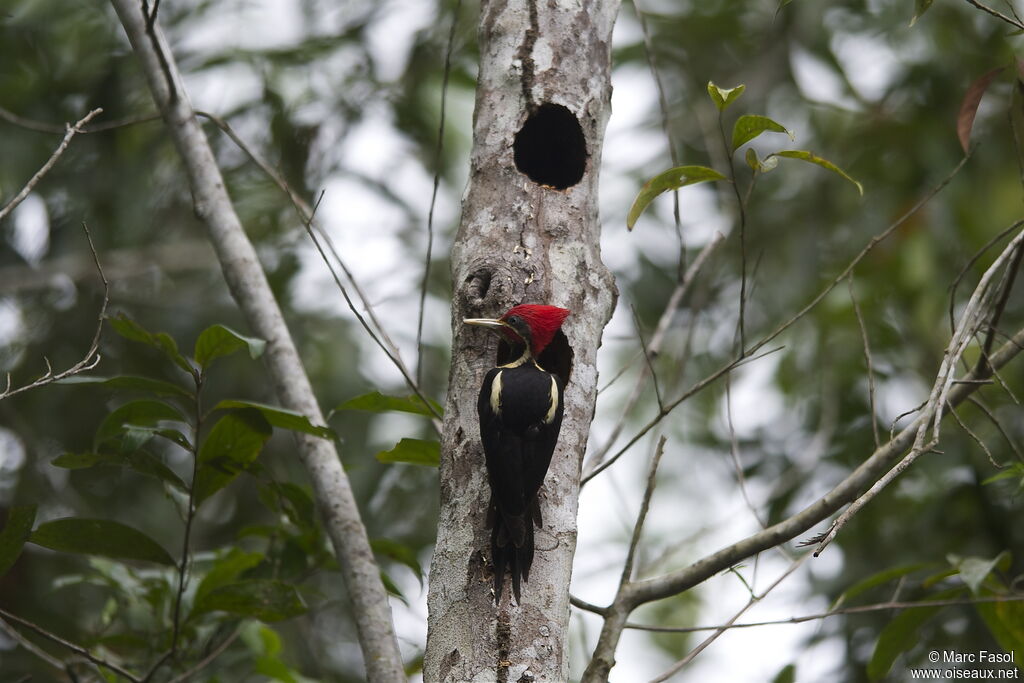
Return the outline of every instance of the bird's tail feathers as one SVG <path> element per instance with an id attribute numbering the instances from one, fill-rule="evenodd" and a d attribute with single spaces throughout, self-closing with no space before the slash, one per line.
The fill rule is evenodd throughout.
<path id="1" fill-rule="evenodd" d="M 491 550 L 494 575 L 494 596 L 495 604 L 500 603 L 506 568 L 512 576 L 512 592 L 517 605 L 520 604 L 521 583 L 528 580 L 534 556 L 534 523 L 540 520 L 539 504 L 535 499 L 526 515 L 510 515 L 494 514 L 493 519 L 491 541 Z"/>

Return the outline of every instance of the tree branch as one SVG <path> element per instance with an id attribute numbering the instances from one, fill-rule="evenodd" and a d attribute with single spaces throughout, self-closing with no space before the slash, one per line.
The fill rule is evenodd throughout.
<path id="1" fill-rule="evenodd" d="M 6 388 L 0 392 L 0 401 L 28 390 L 52 383 L 94 368 L 99 362 L 98 346 L 102 332 L 106 311 L 109 301 L 109 283 L 104 273 L 87 226 L 84 222 L 83 226 L 95 266 L 103 283 L 104 290 L 103 299 L 98 317 L 98 323 L 90 346 L 82 359 L 64 371 L 55 374 L 48 360 L 44 357 L 47 367 L 47 371 L 43 376 L 24 386 L 11 390 L 11 375 L 7 372 Z"/>
<path id="2" fill-rule="evenodd" d="M 49 172 L 66 150 L 74 136 L 81 131 L 82 127 L 103 111 L 100 107 L 93 110 L 73 125 L 68 125 L 63 140 L 47 161 L 32 177 L 19 193 L 14 196 L 0 211 L 0 222 L 23 201 L 45 175 Z"/>
<path id="3" fill-rule="evenodd" d="M 140 683 L 141 679 L 132 673 L 114 663 L 94 655 L 91 651 L 67 640 L 29 621 L 0 608 L 0 618 L 8 622 L 14 623 L 26 628 L 49 640 L 62 646 L 83 657 L 94 664 L 107 668 L 134 683 Z M 51 663 L 49 659 L 46 660 Z"/>
<path id="4" fill-rule="evenodd" d="M 875 452 L 853 472 L 826 494 L 800 512 L 785 520 L 702 559 L 681 570 L 632 584 L 629 594 L 632 604 L 638 605 L 682 592 L 763 550 L 793 539 L 856 498 L 858 493 L 870 482 L 889 469 L 912 443 L 917 431 L 924 420 L 923 416 L 918 418 Z M 1024 329 L 1021 329 L 991 357 L 992 365 L 997 369 L 1002 368 L 1021 352 L 1024 341 Z M 981 385 L 974 383 L 959 383 L 953 387 L 948 399 L 951 405 L 959 405 Z"/>
<path id="5" fill-rule="evenodd" d="M 111 0 L 142 67 L 154 99 L 183 162 L 193 194 L 196 213 L 206 225 L 231 292 L 255 333 L 268 341 L 266 359 L 268 371 L 282 405 L 305 415 L 316 425 L 325 422 L 301 360 L 263 270 L 227 194 L 225 184 L 212 151 L 191 106 L 175 62 L 157 24 L 149 29 L 140 4 L 133 0 Z M 369 681 L 389 683 L 406 677 L 391 618 L 387 596 L 348 480 L 332 442 L 307 435 L 296 435 L 299 457 L 309 473 L 315 497 L 347 585 Z"/>

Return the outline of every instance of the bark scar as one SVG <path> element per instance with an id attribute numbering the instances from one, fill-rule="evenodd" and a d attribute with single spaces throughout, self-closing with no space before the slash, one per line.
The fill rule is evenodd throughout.
<path id="1" fill-rule="evenodd" d="M 529 26 L 525 33 L 524 39 L 517 52 L 517 56 L 522 66 L 522 76 L 521 81 L 523 97 L 528 111 L 532 111 L 534 107 L 533 98 L 533 86 L 535 74 L 535 65 L 533 57 L 534 47 L 539 34 L 539 23 L 537 5 L 537 0 L 527 0 L 527 5 L 529 16 Z"/>

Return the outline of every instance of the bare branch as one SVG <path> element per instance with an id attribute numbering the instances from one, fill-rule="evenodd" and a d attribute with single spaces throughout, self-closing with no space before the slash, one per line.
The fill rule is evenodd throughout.
<path id="1" fill-rule="evenodd" d="M 205 657 L 189 670 L 170 680 L 169 683 L 184 683 L 187 681 L 192 680 L 195 675 L 207 667 L 218 657 L 240 636 L 241 631 L 240 627 L 234 630 L 231 634 Z"/>
<path id="2" fill-rule="evenodd" d="M 690 633 L 760 627 L 776 625 L 799 624 L 843 615 L 929 607 L 972 606 L 979 604 L 1023 602 L 1024 596 L 1018 595 L 1007 595 L 1003 596 L 987 596 L 965 599 L 923 600 L 915 602 L 905 601 L 893 601 L 868 605 L 839 608 L 825 612 L 783 619 L 754 622 L 732 623 L 710 626 L 679 627 L 647 625 L 628 622 L 625 628 L 660 633 Z"/>
<path id="3" fill-rule="evenodd" d="M 947 347 L 928 400 L 922 413 L 916 422 L 917 428 L 912 448 L 895 466 L 880 478 L 844 512 L 837 518 L 822 538 L 814 554 L 819 555 L 835 537 L 838 532 L 860 509 L 906 469 L 922 454 L 935 448 L 939 441 L 944 406 L 952 406 L 948 398 L 954 386 L 959 388 L 965 385 L 953 385 L 955 369 L 971 341 L 979 324 L 989 310 L 989 302 L 996 292 L 990 285 L 995 277 L 1024 243 L 1024 230 L 1009 244 L 982 276 L 963 312 L 961 319 Z M 971 379 L 987 377 L 989 373 L 986 365 L 979 364 Z M 927 431 L 930 426 L 931 430 L 930 438 Z"/>
<path id="4" fill-rule="evenodd" d="M 785 347 L 777 347 L 758 355 L 736 358 L 714 372 L 693 385 L 679 397 L 670 402 L 628 442 L 610 458 L 599 466 L 595 467 L 587 474 L 582 477 L 581 484 L 585 484 L 613 464 L 652 429 L 677 407 L 685 401 L 701 391 L 729 372 L 748 363 L 756 361 L 780 350 Z"/>
<path id="5" fill-rule="evenodd" d="M 871 415 L 871 423 L 875 449 L 879 448 L 881 443 L 877 417 L 873 362 L 868 335 L 862 313 L 854 291 L 854 279 L 851 272 L 848 283 L 850 297 L 861 334 L 863 350 L 867 368 L 869 403 L 869 408 Z"/>
<path id="6" fill-rule="evenodd" d="M 96 268 L 102 281 L 104 290 L 103 299 L 98 317 L 98 323 L 90 346 L 82 359 L 64 371 L 55 374 L 48 359 L 44 358 L 48 371 L 42 376 L 29 384 L 12 390 L 10 373 L 7 374 L 6 387 L 0 394 L 0 401 L 28 390 L 52 383 L 94 368 L 101 361 L 98 349 L 109 299 L 109 283 L 104 273 L 87 225 L 83 222 L 83 227 L 93 259 Z"/>
<path id="7" fill-rule="evenodd" d="M 684 658 L 680 660 L 658 677 L 652 679 L 651 683 L 663 683 L 689 663 L 720 636 L 735 624 L 736 620 L 766 596 L 802 565 L 809 555 L 805 553 L 791 563 L 785 572 L 781 575 L 759 595 L 752 595 L 748 602 L 725 624 L 714 630 L 716 631 L 687 654 Z"/>
<path id="8" fill-rule="evenodd" d="M 446 113 L 447 94 L 451 67 L 451 57 L 461 8 L 462 0 L 457 0 L 452 17 L 445 56 L 441 92 L 441 98 L 435 155 L 435 169 L 431 199 L 427 221 L 427 247 L 425 255 L 424 272 L 421 286 L 416 339 L 417 360 L 416 371 L 416 384 L 422 383 L 423 348 L 422 343 L 422 336 L 426 299 L 432 262 L 432 253 L 434 233 L 433 225 L 436 202 L 440 181 Z"/>
<path id="9" fill-rule="evenodd" d="M 58 135 L 64 135 L 68 127 L 23 117 L 5 108 L 0 105 L 0 118 L 13 125 L 35 132 Z M 92 125 L 82 126 L 78 133 L 85 134 L 103 132 L 140 123 L 153 121 L 161 118 L 158 113 L 149 115 L 126 117 Z"/>
<path id="10" fill-rule="evenodd" d="M 93 110 L 73 125 L 68 125 L 63 139 L 46 163 L 37 171 L 23 188 L 0 211 L 0 221 L 10 214 L 30 193 L 40 181 L 53 167 L 64 153 L 75 135 L 80 132 L 82 127 L 104 110 L 98 108 Z"/>
<path id="11" fill-rule="evenodd" d="M 1024 23 L 1017 19 L 1008 16 L 975 0 L 966 0 L 966 2 L 982 11 L 991 15 L 1009 24 L 1019 30 L 1024 30 Z"/>
<path id="12" fill-rule="evenodd" d="M 662 436 L 659 440 L 649 466 L 647 483 L 640 508 L 638 512 L 620 581 L 620 588 L 632 580 L 633 569 L 635 557 L 642 531 L 644 525 L 655 486 L 658 467 L 662 458 L 667 437 Z"/>
<path id="13" fill-rule="evenodd" d="M 831 490 L 803 510 L 781 522 L 722 549 L 680 570 L 657 577 L 634 582 L 629 589 L 629 604 L 638 605 L 682 592 L 718 573 L 761 551 L 791 540 L 853 500 L 864 487 L 894 465 L 906 449 L 910 447 L 924 418 L 920 416 L 891 440 L 878 449 L 855 470 Z M 997 369 L 1003 367 L 1019 354 L 1024 346 L 1024 329 L 1021 329 L 991 357 L 992 365 Z M 958 405 L 977 389 L 977 383 L 956 384 L 947 398 L 952 405 Z"/>
<path id="14" fill-rule="evenodd" d="M 1024 455 L 1012 437 L 1005 429 L 1000 421 L 982 401 L 974 397 L 969 397 L 968 401 L 984 413 L 998 430 L 1013 451 L 1018 460 L 1024 462 Z"/>
<path id="15" fill-rule="evenodd" d="M 51 666 L 59 670 L 64 670 L 66 667 L 66 663 L 55 657 L 45 650 L 23 635 L 19 631 L 6 621 L 0 618 L 0 628 L 21 647 L 47 663 Z"/>
<path id="16" fill-rule="evenodd" d="M 730 437 L 730 453 L 732 463 L 741 494 L 748 508 L 762 529 L 767 526 L 765 521 L 750 498 L 739 454 L 739 446 L 734 427 L 731 403 L 731 374 L 727 374 L 725 381 L 727 425 Z"/>
<path id="17" fill-rule="evenodd" d="M 440 417 L 425 396 L 401 357 L 400 352 L 377 317 L 372 304 L 348 268 L 327 232 L 314 221 L 314 208 L 298 195 L 280 173 L 269 164 L 264 158 L 242 139 L 226 121 L 212 113 L 197 111 L 196 114 L 210 120 L 222 130 L 289 198 L 303 222 L 305 227 L 347 304 L 350 310 L 367 333 L 399 371 L 407 385 L 423 402 L 434 415 L 433 425 L 436 431 L 440 430 Z M 325 243 L 336 264 L 340 267 L 359 298 L 376 331 L 371 327 L 355 305 L 334 269 L 320 242 Z"/>
<path id="18" fill-rule="evenodd" d="M 0 608 L 0 618 L 28 629 L 45 638 L 83 657 L 94 664 L 107 668 L 134 683 L 141 683 L 141 679 L 134 674 L 114 663 L 97 656 L 87 649 L 64 639 L 57 635 L 29 621 Z"/>
<path id="19" fill-rule="evenodd" d="M 772 341 L 814 309 L 836 286 L 852 273 L 854 269 L 876 246 L 887 238 L 937 194 L 948 185 L 970 158 L 967 154 L 947 176 L 920 199 L 917 203 L 880 233 L 874 236 L 834 279 L 793 316 L 746 350 L 740 356 L 696 384 L 679 398 L 669 404 L 634 436 L 631 440 L 610 459 L 599 466 L 594 467 L 581 479 L 584 484 L 609 466 L 681 403 L 703 389 L 726 373 L 737 367 L 764 346 Z"/>
<path id="20" fill-rule="evenodd" d="M 990 239 L 987 243 L 977 250 L 958 273 L 951 284 L 950 287 L 948 314 L 949 320 L 950 334 L 952 334 L 955 328 L 955 295 L 959 284 L 978 260 L 993 246 L 1004 239 L 1011 234 L 1022 225 L 1024 225 L 1024 220 L 1018 220 Z"/>
<path id="21" fill-rule="evenodd" d="M 998 463 L 989 449 L 984 442 L 960 417 L 953 406 L 946 406 L 961 429 L 983 450 L 992 466 L 998 469 L 1005 469 L 1006 465 Z"/>
<path id="22" fill-rule="evenodd" d="M 713 253 L 723 242 L 725 238 L 721 233 L 715 233 L 714 237 L 704 247 L 679 281 L 671 294 L 648 346 L 649 352 L 655 354 L 660 352 L 668 330 L 683 301 L 705 264 Z M 625 426 L 626 419 L 631 412 L 642 391 L 647 375 L 641 372 L 632 391 L 630 396 L 605 444 L 592 455 L 588 464 L 588 476 L 600 465 Z"/>

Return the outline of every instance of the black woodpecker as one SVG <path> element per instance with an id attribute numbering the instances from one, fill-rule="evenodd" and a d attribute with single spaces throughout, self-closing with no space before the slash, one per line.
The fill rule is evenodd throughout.
<path id="1" fill-rule="evenodd" d="M 564 377 L 544 369 L 537 360 L 558 332 L 570 311 L 552 306 L 527 304 L 513 307 L 498 319 L 465 319 L 464 324 L 481 326 L 499 333 L 511 352 L 500 354 L 512 360 L 490 370 L 485 376 L 478 400 L 479 425 L 491 492 L 488 520 L 491 530 L 491 556 L 493 565 L 495 605 L 500 602 L 506 569 L 511 573 L 513 595 L 519 605 L 521 582 L 528 580 L 534 553 L 534 526 L 543 526 L 537 494 L 547 472 L 558 437 L 563 415 Z"/>

